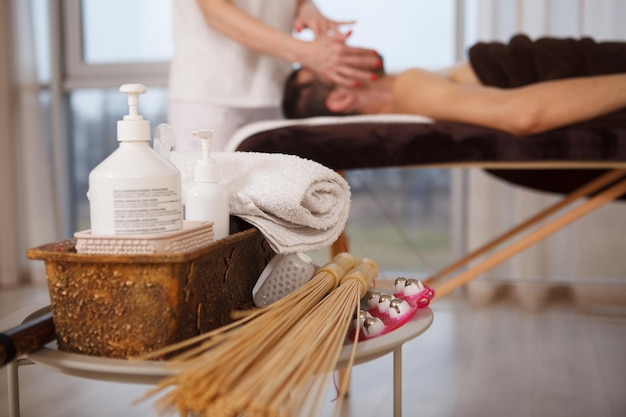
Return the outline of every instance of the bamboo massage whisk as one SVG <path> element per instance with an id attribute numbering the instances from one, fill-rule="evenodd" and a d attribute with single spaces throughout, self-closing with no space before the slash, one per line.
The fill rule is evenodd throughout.
<path id="1" fill-rule="evenodd" d="M 335 366 L 351 322 L 358 313 L 361 299 L 377 273 L 377 266 L 372 260 L 363 259 L 358 262 L 348 253 L 341 253 L 321 268 L 307 284 L 265 308 L 257 310 L 230 325 L 154 352 L 149 357 L 156 357 L 197 344 L 201 344 L 173 357 L 171 361 L 175 371 L 174 375 L 164 380 L 145 396 L 149 397 L 170 388 L 157 402 L 158 409 L 167 410 L 176 409 L 181 415 L 212 416 L 286 416 L 311 414 L 318 408 Z M 352 366 L 352 358 L 347 369 Z"/>

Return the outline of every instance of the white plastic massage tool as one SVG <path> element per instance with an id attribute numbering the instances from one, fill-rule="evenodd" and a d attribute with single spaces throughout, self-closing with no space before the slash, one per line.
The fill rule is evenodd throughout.
<path id="1" fill-rule="evenodd" d="M 254 304 L 258 307 L 265 307 L 274 302 L 284 297 L 302 286 L 312 278 L 315 272 L 316 268 L 312 260 L 308 255 L 301 253 L 293 253 L 289 254 L 278 254 L 273 257 L 263 271 L 253 289 L 253 298 Z"/>

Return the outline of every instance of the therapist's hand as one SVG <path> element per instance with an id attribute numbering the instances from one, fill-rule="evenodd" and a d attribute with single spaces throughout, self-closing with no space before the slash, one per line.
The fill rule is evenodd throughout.
<path id="1" fill-rule="evenodd" d="M 354 24 L 355 20 L 345 21 L 336 21 L 326 18 L 313 3 L 309 1 L 305 1 L 299 8 L 297 11 L 297 15 L 293 23 L 293 27 L 296 32 L 301 32 L 302 30 L 307 28 L 311 30 L 316 38 L 341 33 L 341 27 L 345 25 Z"/>
<path id="2" fill-rule="evenodd" d="M 331 36 L 322 36 L 310 42 L 304 42 L 298 53 L 298 61 L 301 65 L 314 71 L 319 76 L 326 81 L 334 84 L 352 87 L 360 85 L 377 79 L 376 71 L 383 65 L 377 52 L 371 49 L 352 47 L 344 43 L 349 34 L 335 34 Z"/>
<path id="3" fill-rule="evenodd" d="M 294 21 L 294 29 L 298 32 L 306 28 L 311 29 L 315 36 L 313 41 L 305 43 L 299 50 L 298 63 L 314 71 L 323 79 L 334 84 L 348 86 L 354 86 L 377 79 L 375 73 L 382 65 L 378 53 L 372 49 L 351 47 L 345 44 L 352 31 L 342 32 L 341 26 L 355 23 L 355 21 L 336 21 L 326 18 L 311 1 L 304 1 L 297 11 L 297 15 Z"/>

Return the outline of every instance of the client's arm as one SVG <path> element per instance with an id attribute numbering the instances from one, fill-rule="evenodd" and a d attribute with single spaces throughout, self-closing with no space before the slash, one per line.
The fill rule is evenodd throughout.
<path id="1" fill-rule="evenodd" d="M 519 135 L 533 134 L 588 120 L 626 107 L 626 73 L 611 75 L 567 79 L 543 82 L 513 89 L 501 89 L 482 86 L 460 85 L 436 74 L 416 69 L 398 75 L 394 84 L 395 112 L 418 114 L 442 121 L 455 121 L 495 128 Z"/>

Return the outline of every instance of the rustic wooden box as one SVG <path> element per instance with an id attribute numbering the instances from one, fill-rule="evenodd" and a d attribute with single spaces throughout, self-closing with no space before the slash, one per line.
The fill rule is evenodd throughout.
<path id="1" fill-rule="evenodd" d="M 53 317 L 59 350 L 89 355 L 122 358 L 139 355 L 218 327 L 231 322 L 230 312 L 253 307 L 252 288 L 274 253 L 259 230 L 234 217 L 231 221 L 231 236 L 190 253 L 146 255 L 104 255 L 76 254 L 74 238 L 28 250 L 27 258 L 45 261 Z"/>

